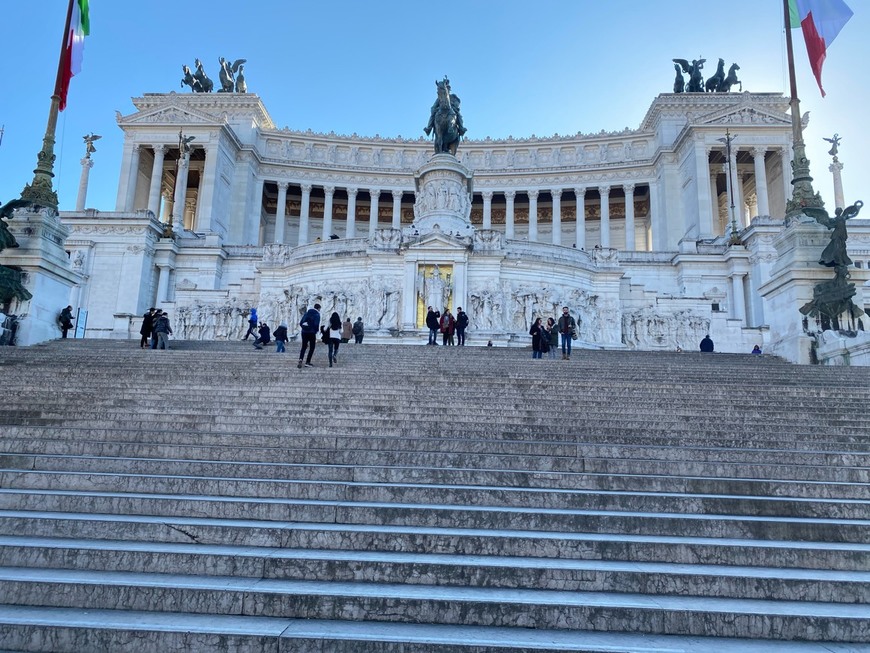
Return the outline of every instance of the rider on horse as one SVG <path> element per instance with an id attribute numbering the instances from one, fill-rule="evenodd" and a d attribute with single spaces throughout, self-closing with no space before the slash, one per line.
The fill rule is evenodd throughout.
<path id="1" fill-rule="evenodd" d="M 460 137 L 468 131 L 464 127 L 460 109 L 461 100 L 457 95 L 451 92 L 449 79 L 445 75 L 443 83 L 446 87 L 449 94 L 451 108 L 452 108 L 456 115 L 456 122 Z M 430 111 L 430 118 L 428 123 L 424 130 L 427 136 L 429 135 L 434 128 L 435 117 L 439 107 L 439 102 L 437 98 Z"/>

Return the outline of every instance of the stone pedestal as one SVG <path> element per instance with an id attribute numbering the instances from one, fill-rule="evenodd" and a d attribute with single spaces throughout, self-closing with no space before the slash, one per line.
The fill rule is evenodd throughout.
<path id="1" fill-rule="evenodd" d="M 13 300 L 10 312 L 18 316 L 18 327 L 15 341 L 16 345 L 29 345 L 60 337 L 60 331 L 57 320 L 60 311 L 70 303 L 71 288 L 78 282 L 79 276 L 73 270 L 64 246 L 70 230 L 60 222 L 56 211 L 47 208 L 36 211 L 18 209 L 8 223 L 10 230 L 20 247 L 7 249 L 0 253 L 0 264 L 21 270 L 25 287 L 33 296 L 30 300 L 22 302 Z"/>
<path id="2" fill-rule="evenodd" d="M 411 228 L 420 234 L 437 231 L 460 237 L 471 237 L 474 230 L 470 223 L 472 183 L 472 173 L 453 156 L 449 154 L 444 153 L 435 155 L 415 173 L 416 201 L 414 207 L 415 219 Z"/>

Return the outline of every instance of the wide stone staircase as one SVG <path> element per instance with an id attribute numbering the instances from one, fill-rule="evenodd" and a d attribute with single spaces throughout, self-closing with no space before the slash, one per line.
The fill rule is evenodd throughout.
<path id="1" fill-rule="evenodd" d="M 318 346 L 314 368 L 296 369 L 295 344 L 283 355 L 241 343 L 174 342 L 171 351 L 140 350 L 134 341 L 70 340 L 0 351 L 0 649 L 20 651 L 495 652 L 542 651 L 635 652 L 870 652 L 870 374 L 864 369 L 797 367 L 769 357 L 683 353 L 576 352 L 571 360 L 532 360 L 528 349 L 342 346 L 336 368 L 326 368 L 325 347 Z"/>

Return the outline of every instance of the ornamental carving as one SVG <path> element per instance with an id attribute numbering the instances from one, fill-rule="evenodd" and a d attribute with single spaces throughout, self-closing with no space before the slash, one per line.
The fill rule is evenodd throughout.
<path id="1" fill-rule="evenodd" d="M 700 341 L 710 330 L 710 318 L 688 311 L 662 312 L 659 307 L 648 306 L 622 315 L 623 344 L 633 349 L 667 349 L 674 350 L 678 348 L 688 351 L 696 350 Z"/>

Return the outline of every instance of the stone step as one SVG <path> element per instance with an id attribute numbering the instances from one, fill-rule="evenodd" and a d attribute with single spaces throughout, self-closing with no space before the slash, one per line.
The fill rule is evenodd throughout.
<path id="1" fill-rule="evenodd" d="M 340 481 L 184 476 L 55 471 L 23 471 L 12 469 L 0 469 L 3 488 L 0 492 L 0 506 L 4 505 L 3 491 L 37 490 L 41 491 L 160 494 L 237 499 L 249 498 L 344 503 L 413 506 L 430 504 L 437 500 L 438 509 L 462 507 L 511 508 L 522 510 L 544 509 L 558 511 L 672 513 L 687 515 L 739 515 L 835 519 L 870 521 L 870 499 L 847 499 L 837 495 L 831 498 L 803 498 L 775 496 L 712 494 L 705 487 L 705 493 L 688 493 L 591 489 L 549 489 L 470 485 L 369 483 L 354 481 Z"/>
<path id="2" fill-rule="evenodd" d="M 63 512 L 84 511 L 112 515 L 141 514 L 171 517 L 193 516 L 217 518 L 252 519 L 281 522 L 305 522 L 466 528 L 521 529 L 528 530 L 659 535 L 672 534 L 701 537 L 726 537 L 780 539 L 800 541 L 863 542 L 870 538 L 870 520 L 788 516 L 759 516 L 739 514 L 688 514 L 669 512 L 645 512 L 626 510 L 563 509 L 449 505 L 445 504 L 394 504 L 377 502 L 199 496 L 154 493 L 23 490 L 3 488 L 0 492 L 0 509 L 11 511 L 33 510 Z"/>
<path id="3" fill-rule="evenodd" d="M 0 566 L 137 572 L 144 573 L 159 569 L 161 574 L 216 576 L 237 576 L 291 580 L 318 580 L 324 578 L 345 582 L 398 583 L 502 588 L 639 593 L 651 595 L 699 596 L 854 603 L 870 603 L 870 572 L 788 569 L 761 567 L 656 563 L 632 561 L 566 560 L 543 558 L 364 551 L 347 551 L 191 544 L 10 537 L 0 536 Z"/>
<path id="4" fill-rule="evenodd" d="M 740 566 L 780 566 L 785 569 L 850 570 L 866 572 L 870 545 L 866 540 L 857 543 L 697 537 L 690 536 L 481 529 L 428 526 L 397 526 L 266 521 L 242 519 L 0 510 L 0 535 L 36 538 L 72 538 L 107 541 L 166 543 L 294 549 L 323 549 L 347 551 L 367 551 L 552 558 L 567 560 L 604 560 Z"/>
<path id="5" fill-rule="evenodd" d="M 754 496 L 867 500 L 869 489 L 866 483 L 827 482 L 706 476 L 597 473 L 504 471 L 478 468 L 471 469 L 380 467 L 369 466 L 289 464 L 269 462 L 242 462 L 242 456 L 234 457 L 238 462 L 186 459 L 167 459 L 96 456 L 0 454 L 0 469 L 33 471 L 204 477 L 288 481 L 326 481 L 339 482 L 481 486 L 511 489 L 533 488 L 560 490 L 637 491 L 698 494 L 703 493 Z"/>
<path id="6" fill-rule="evenodd" d="M 175 612 L 181 605 L 189 612 L 283 618 L 360 620 L 572 630 L 612 630 L 654 634 L 738 636 L 765 639 L 853 642 L 870 641 L 870 605 L 792 601 L 716 598 L 693 596 L 647 596 L 642 594 L 512 589 L 398 584 L 303 581 L 221 576 L 206 577 L 189 575 L 0 567 L 0 593 L 8 604 L 67 608 L 86 604 L 91 609 L 115 609 Z"/>
<path id="7" fill-rule="evenodd" d="M 793 641 L 785 642 L 766 640 L 642 634 L 637 633 L 397 623 L 384 622 L 295 619 L 284 618 L 113 610 L 87 610 L 0 605 L 0 646 L 18 651 L 36 651 L 49 649 L 57 653 L 81 653 L 85 651 L 128 651 L 132 641 L 142 651 L 194 651 L 221 650 L 239 653 L 456 653 L 511 653 L 557 650 L 578 653 L 658 653 L 679 651 L 685 653 L 870 653 L 870 645 L 850 643 Z"/>

